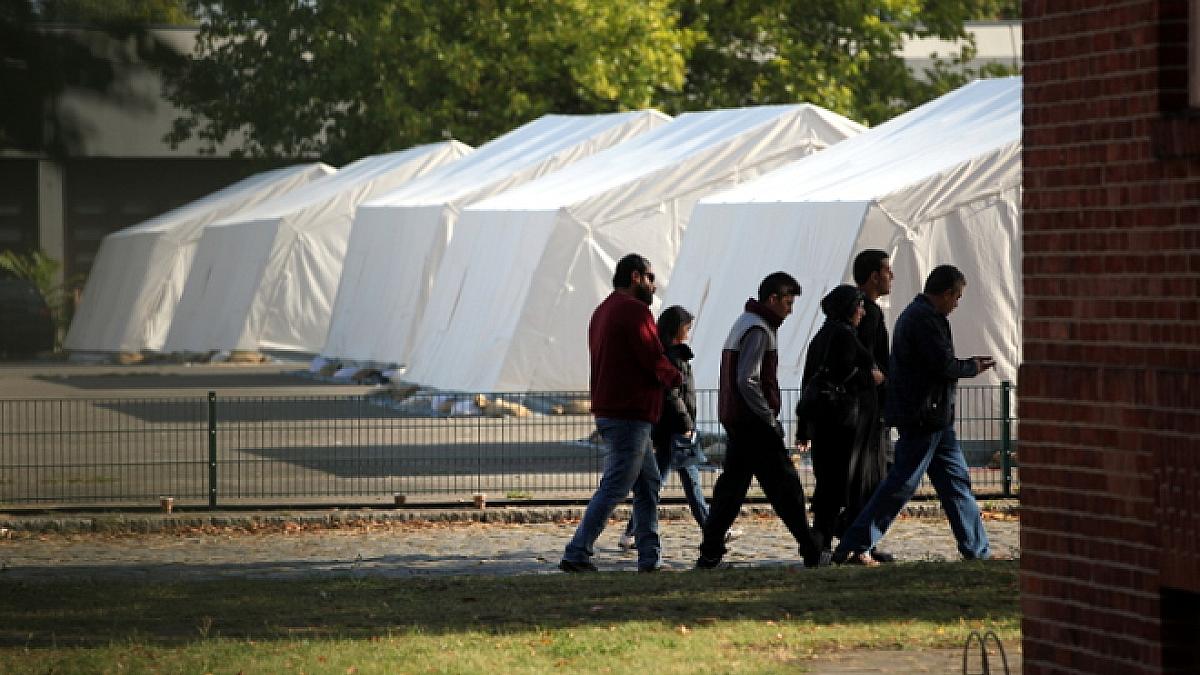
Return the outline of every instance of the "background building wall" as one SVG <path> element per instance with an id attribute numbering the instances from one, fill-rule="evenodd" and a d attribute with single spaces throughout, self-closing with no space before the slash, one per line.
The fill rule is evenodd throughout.
<path id="1" fill-rule="evenodd" d="M 1200 634 L 1200 304 L 1200 125 L 1187 108 L 1188 2 L 1181 0 L 1027 0 L 1024 4 L 1024 362 L 1020 377 L 1022 540 L 1022 606 L 1024 614 L 1024 665 L 1027 673 L 1198 672 L 1192 645 Z"/>
<path id="2" fill-rule="evenodd" d="M 101 31 L 69 26 L 50 26 L 46 32 L 69 35 L 98 58 L 112 63 L 115 79 L 103 92 L 69 87 L 50 106 L 57 121 L 52 127 L 69 131 L 64 153 L 49 154 L 0 147 L 0 250 L 11 249 L 24 252 L 40 248 L 63 265 L 64 279 L 85 278 L 101 239 L 108 234 L 197 199 L 269 166 L 260 161 L 235 158 L 236 142 L 219 144 L 212 153 L 202 153 L 202 144 L 192 138 L 175 149 L 162 140 L 181 111 L 163 97 L 161 76 L 153 65 L 140 61 L 132 41 L 121 41 Z M 190 53 L 196 41 L 196 29 L 167 27 L 150 29 L 150 38 L 179 54 Z"/>

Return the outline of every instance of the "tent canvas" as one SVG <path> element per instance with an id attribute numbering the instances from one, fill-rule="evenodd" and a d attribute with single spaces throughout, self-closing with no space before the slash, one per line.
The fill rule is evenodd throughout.
<path id="1" fill-rule="evenodd" d="M 799 387 L 808 343 L 823 319 L 818 302 L 830 288 L 850 280 L 852 258 L 863 248 L 889 251 L 896 277 L 891 296 L 880 299 L 889 325 L 922 288 L 925 276 L 936 264 L 955 263 L 969 280 L 961 306 L 950 317 L 959 354 L 994 354 L 999 365 L 977 382 L 1015 381 L 1020 358 L 1020 305 L 1021 79 L 1007 78 L 974 82 L 825 151 L 698 203 L 663 303 L 687 306 L 697 317 L 692 336 L 697 386 L 712 389 L 718 385 L 720 349 L 731 325 L 765 274 L 782 269 L 797 277 L 803 289 L 792 314 L 780 330 L 780 383 L 786 387 Z"/>
<path id="2" fill-rule="evenodd" d="M 444 250 L 453 237 L 458 215 L 467 205 L 548 174 L 670 121 L 669 117 L 654 110 L 581 116 L 545 115 L 481 146 L 471 157 L 361 206 L 357 215 L 346 263 L 346 273 L 336 302 L 328 338 L 322 353 L 331 357 L 383 363 L 406 364 Z"/>
<path id="3" fill-rule="evenodd" d="M 471 148 L 454 140 L 356 160 L 328 178 L 207 227 L 197 247 L 194 263 L 165 343 L 168 351 L 204 351 L 218 349 L 258 350 L 263 349 L 315 353 L 324 342 L 355 208 L 361 203 L 471 153 Z"/>
<path id="4" fill-rule="evenodd" d="M 687 113 L 668 124 L 561 171 L 466 208 L 459 222 L 459 231 L 443 260 L 405 380 L 441 389 L 477 391 L 574 390 L 588 388 L 586 328 L 591 311 L 609 293 L 616 260 L 633 250 L 649 258 L 662 287 L 666 287 L 690 214 L 697 199 L 755 177 L 862 132 L 861 125 L 813 105 L 784 105 Z"/>
<path id="5" fill-rule="evenodd" d="M 162 348 L 204 227 L 240 211 L 272 199 L 334 173 L 333 168 L 321 163 L 307 163 L 259 173 L 176 209 L 106 236 L 102 242 L 65 341 L 66 349 L 73 351 L 118 352 L 156 351 Z"/>

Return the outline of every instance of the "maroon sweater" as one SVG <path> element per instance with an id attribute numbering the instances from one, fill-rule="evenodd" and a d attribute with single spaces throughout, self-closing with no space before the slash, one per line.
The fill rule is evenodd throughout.
<path id="1" fill-rule="evenodd" d="M 594 311 L 589 325 L 590 377 L 591 408 L 594 416 L 656 423 L 661 415 L 663 388 L 680 384 L 681 376 L 665 355 L 652 315 L 647 306 L 639 300 L 623 293 L 613 292 Z"/>

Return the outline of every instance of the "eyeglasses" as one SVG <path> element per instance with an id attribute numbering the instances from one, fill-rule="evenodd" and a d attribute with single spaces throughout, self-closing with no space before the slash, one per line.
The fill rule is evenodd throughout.
<path id="1" fill-rule="evenodd" d="M 655 274 L 649 271 L 645 271 L 640 274 L 647 280 L 651 282 L 655 282 Z"/>

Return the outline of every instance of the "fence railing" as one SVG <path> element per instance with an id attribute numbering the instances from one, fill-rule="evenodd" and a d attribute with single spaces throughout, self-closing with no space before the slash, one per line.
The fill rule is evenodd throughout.
<path id="1" fill-rule="evenodd" d="M 486 395 L 408 394 L 384 391 L 362 396 L 261 397 L 231 396 L 140 398 L 0 400 L 0 507 L 150 506 L 169 495 L 177 507 L 219 507 L 314 504 L 391 505 L 399 498 L 410 504 L 470 501 L 474 494 L 485 493 L 489 502 L 586 501 L 597 485 L 605 450 L 587 410 L 586 394 L 566 392 Z M 1018 488 L 1011 384 L 960 387 L 957 426 L 978 495 L 1011 497 Z M 724 436 L 716 417 L 716 391 L 698 391 L 698 428 L 713 466 L 703 467 L 702 480 L 710 491 L 724 453 Z M 790 435 L 794 429 L 796 390 L 784 391 L 783 421 Z M 796 458 L 805 487 L 811 489 L 812 477 L 805 455 Z M 664 499 L 681 498 L 677 479 L 664 482 Z"/>

